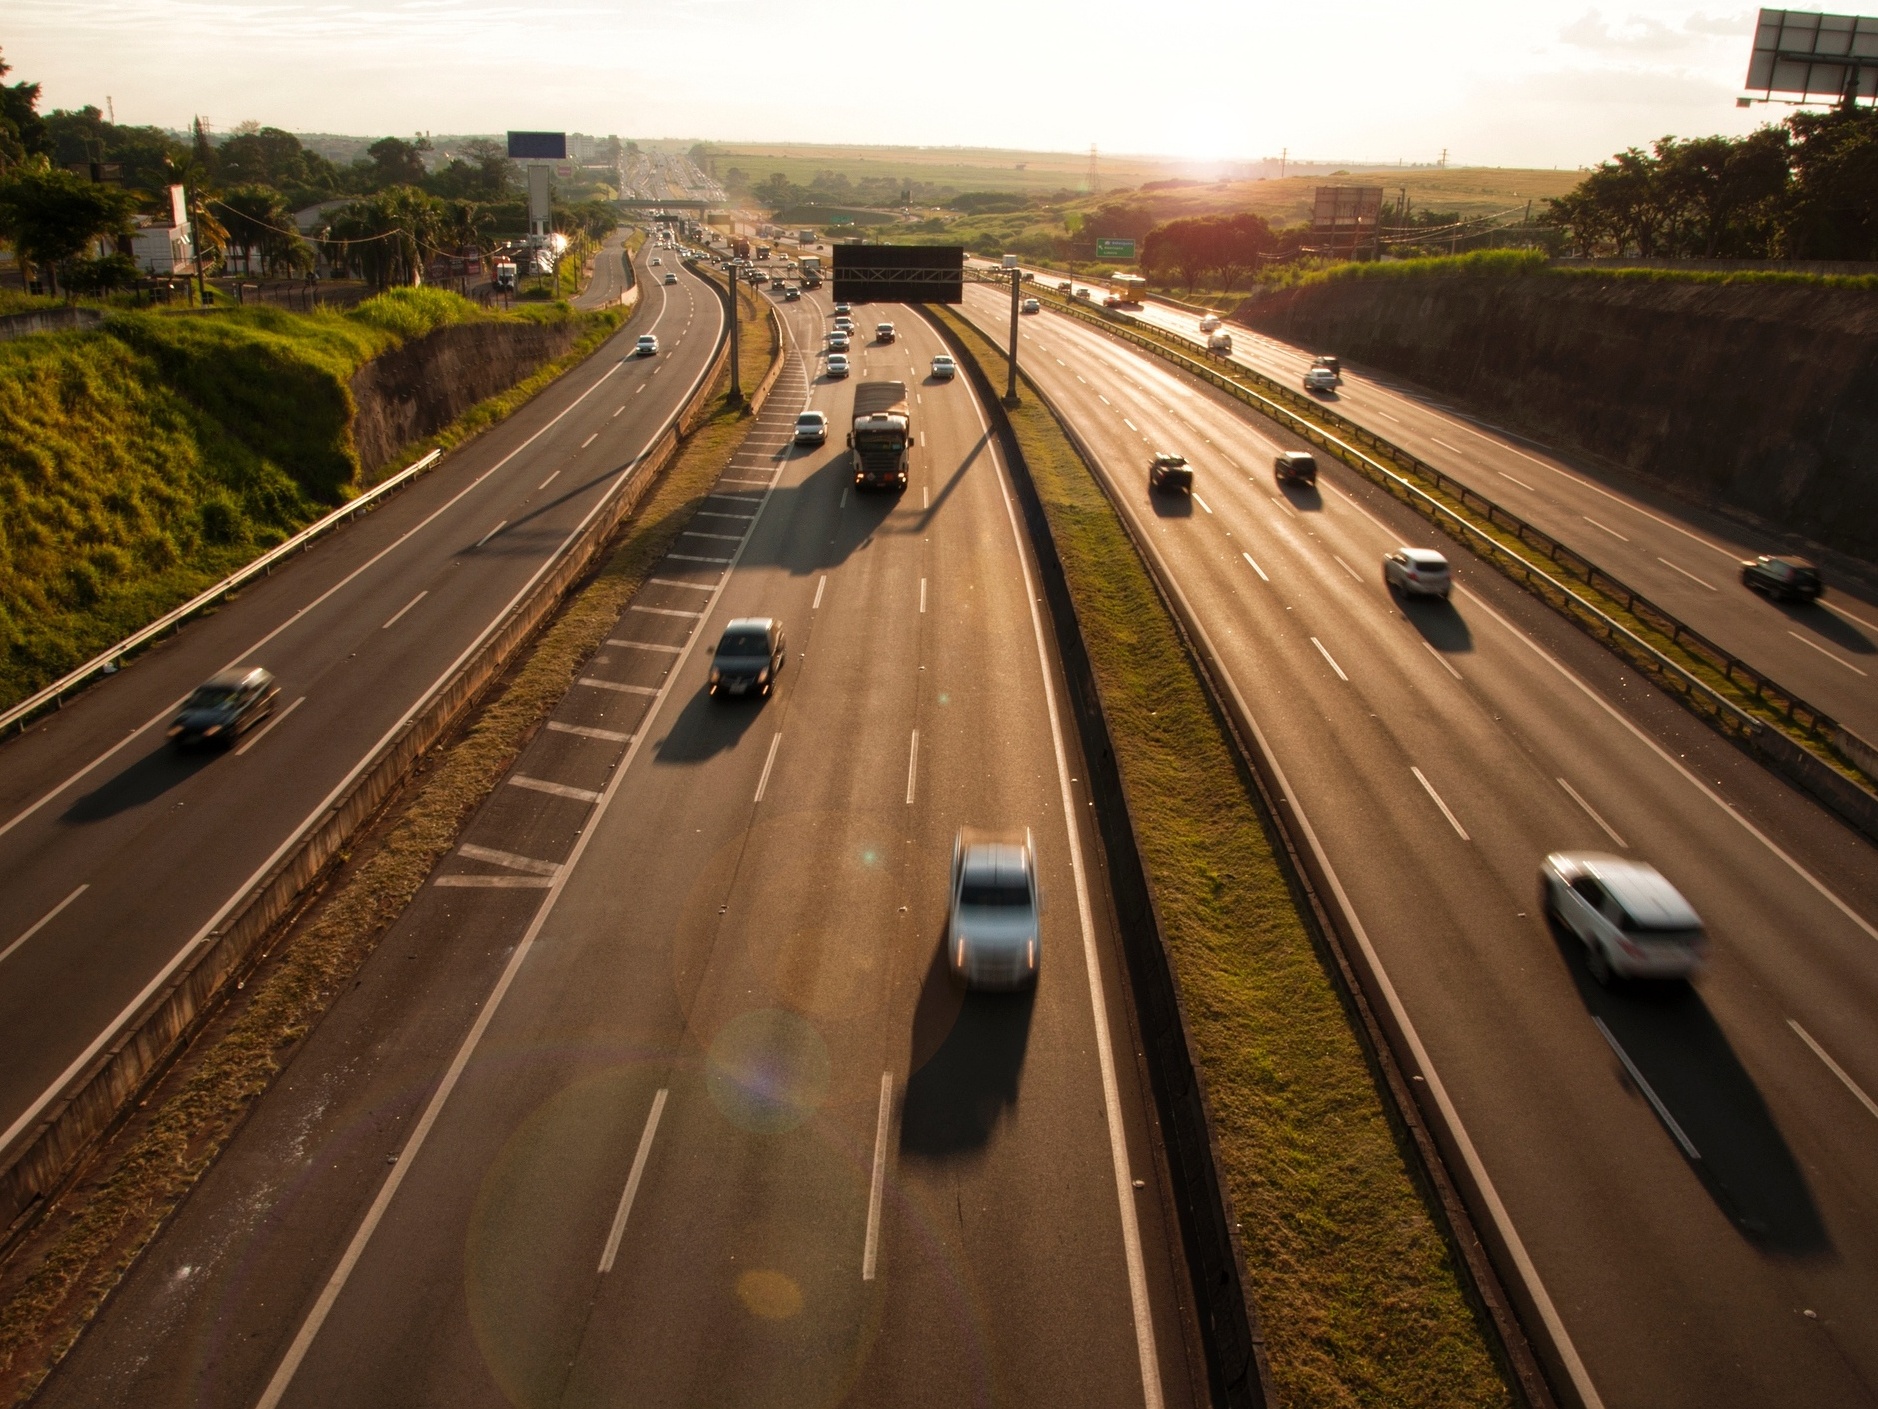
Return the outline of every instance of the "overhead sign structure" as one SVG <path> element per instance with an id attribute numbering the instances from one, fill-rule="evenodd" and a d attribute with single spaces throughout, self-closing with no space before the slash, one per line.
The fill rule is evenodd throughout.
<path id="1" fill-rule="evenodd" d="M 1313 241 L 1326 241 L 1328 250 L 1332 255 L 1350 256 L 1377 238 L 1384 191 L 1382 187 L 1336 186 L 1316 187 L 1312 226 Z"/>
<path id="2" fill-rule="evenodd" d="M 1769 99 L 1775 94 L 1792 95 L 1800 101 L 1838 100 L 1842 102 L 1878 98 L 1878 18 L 1784 10 L 1761 9 L 1745 87 Z"/>
<path id="3" fill-rule="evenodd" d="M 508 131 L 507 136 L 507 154 L 510 159 L 537 161 L 564 161 L 568 159 L 567 134 L 559 132 Z"/>
<path id="4" fill-rule="evenodd" d="M 1137 243 L 1134 239 L 1112 238 L 1097 238 L 1095 249 L 1097 259 L 1107 259 L 1133 261 L 1137 256 Z"/>
<path id="5" fill-rule="evenodd" d="M 836 244 L 832 251 L 833 299 L 838 302 L 875 302 L 962 303 L 964 251 L 960 246 L 869 245 Z"/>

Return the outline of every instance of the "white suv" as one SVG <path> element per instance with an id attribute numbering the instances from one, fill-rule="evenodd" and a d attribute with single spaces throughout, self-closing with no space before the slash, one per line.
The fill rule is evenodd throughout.
<path id="1" fill-rule="evenodd" d="M 1438 596 L 1446 601 L 1451 593 L 1451 577 L 1447 560 L 1444 555 L 1434 550 L 1400 547 L 1383 557 L 1383 572 L 1386 586 L 1393 590 L 1399 590 L 1406 596 Z"/>
<path id="2" fill-rule="evenodd" d="M 1588 971 L 1602 985 L 1624 978 L 1691 979 L 1704 968 L 1708 944 L 1700 918 L 1676 888 L 1650 865 L 1609 855 L 1586 852 L 1547 855 L 1539 873 L 1543 911 L 1584 944 Z"/>
<path id="3" fill-rule="evenodd" d="M 956 833 L 951 872 L 947 957 L 951 973 L 967 987 L 1020 988 L 1035 985 L 1039 963 L 1041 898 L 1031 832 L 991 833 L 964 826 Z"/>

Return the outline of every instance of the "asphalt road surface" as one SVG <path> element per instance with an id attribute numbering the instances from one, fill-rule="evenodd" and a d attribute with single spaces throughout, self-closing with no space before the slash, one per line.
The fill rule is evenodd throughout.
<path id="1" fill-rule="evenodd" d="M 450 455 L 443 465 L 273 573 L 0 749 L 0 1151 L 14 1147 L 70 1080 L 347 786 L 378 746 L 416 712 L 537 577 L 667 425 L 713 355 L 722 324 L 722 301 L 688 272 L 675 287 L 653 286 L 623 332 L 502 425 Z M 174 753 L 163 734 L 186 692 L 217 670 L 238 664 L 269 667 L 282 690 L 274 717 L 227 752 Z M 634 336 L 656 330 L 665 348 L 658 359 L 630 358 Z"/>
<path id="2" fill-rule="evenodd" d="M 1529 1255 L 1594 1401 L 1613 1406 L 1846 1406 L 1878 1403 L 1878 989 L 1878 874 L 1871 848 L 1629 674 L 1621 664 L 1489 569 L 1458 561 L 1453 604 L 1394 601 L 1380 580 L 1381 555 L 1399 543 L 1453 549 L 1422 521 L 1338 465 L 1322 463 L 1319 490 L 1278 487 L 1270 461 L 1287 444 L 1268 422 L 1090 327 L 1048 312 L 1022 319 L 1025 366 L 1086 438 L 1116 496 L 1192 606 L 1285 773 L 1289 798 L 1315 831 Z M 1606 992 L 1588 978 L 1575 942 L 1551 930 L 1536 904 L 1539 861 L 1553 849 L 1593 849 L 1651 860 L 1694 902 L 1714 940 L 1711 970 L 1694 985 Z M 1150 453 L 1182 450 L 1197 467 L 1194 496 L 1150 496 L 1145 481 Z M 1001 291 L 968 285 L 967 312 L 1002 342 L 1010 305 Z"/>
<path id="3" fill-rule="evenodd" d="M 1341 388 L 1318 397 L 1326 406 L 1409 451 L 1577 550 L 1712 640 L 1785 685 L 1869 740 L 1878 741 L 1878 602 L 1867 585 L 1836 580 L 1828 568 L 1828 594 L 1818 605 L 1778 604 L 1741 585 L 1740 562 L 1757 554 L 1788 551 L 1771 536 L 1605 472 L 1595 475 L 1538 443 L 1467 415 L 1422 391 L 1346 365 Z M 1314 352 L 1337 352 L 1335 348 L 1303 350 L 1233 324 L 1234 360 L 1299 390 Z M 1195 314 L 1150 300 L 1131 315 L 1190 339 L 1203 340 Z M 1061 279 L 1039 271 L 1037 279 L 1053 288 Z"/>
<path id="4" fill-rule="evenodd" d="M 1194 1403 L 1195 1353 L 1183 1319 L 1186 1279 L 1165 1196 L 1104 894 L 1077 815 L 1089 806 L 1006 482 L 967 384 L 922 379 L 939 340 L 905 310 L 863 310 L 867 324 L 897 314 L 904 340 L 856 355 L 856 374 L 907 380 L 920 439 L 904 494 L 854 491 L 843 446 L 853 384 L 820 379 L 825 300 L 782 305 L 796 354 L 744 450 L 463 839 L 42 1393 L 45 1404 L 366 1405 L 646 1404 L 1175 1405 Z M 1033 828 L 1047 900 L 1038 988 L 1030 995 L 962 995 L 941 962 L 951 841 L 960 823 Z M 712 702 L 705 690 L 710 648 L 729 617 L 780 616 L 790 657 L 769 700 Z M 804 402 L 828 410 L 837 429 L 824 448 L 787 443 Z"/>

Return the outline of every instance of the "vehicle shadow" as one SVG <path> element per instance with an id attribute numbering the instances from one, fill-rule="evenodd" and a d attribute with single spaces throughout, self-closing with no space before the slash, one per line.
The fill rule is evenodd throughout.
<path id="1" fill-rule="evenodd" d="M 1276 481 L 1277 489 L 1295 509 L 1307 512 L 1321 512 L 1324 504 L 1321 492 L 1316 485 L 1304 485 L 1291 480 Z"/>
<path id="2" fill-rule="evenodd" d="M 1830 1240 L 1801 1170 L 1753 1080 L 1739 1060 L 1697 989 L 1693 985 L 1630 982 L 1608 989 L 1599 985 L 1586 969 L 1583 944 L 1554 919 L 1547 922 L 1587 1011 L 1620 1047 L 1696 1153 L 1680 1150 L 1718 1207 L 1753 1245 L 1788 1256 L 1813 1256 L 1831 1250 Z M 1648 1102 L 1614 1051 L 1611 1063 L 1623 1085 Z"/>
<path id="3" fill-rule="evenodd" d="M 98 822 L 155 801 L 180 783 L 186 783 L 227 750 L 208 746 L 192 749 L 186 753 L 167 744 L 160 744 L 115 777 L 79 798 L 58 817 L 61 822 Z"/>
<path id="4" fill-rule="evenodd" d="M 655 761 L 660 764 L 693 764 L 705 761 L 736 746 L 764 712 L 768 702 L 760 697 L 717 700 L 701 687 L 687 704 L 665 735 L 652 744 Z"/>
<path id="5" fill-rule="evenodd" d="M 1878 646 L 1853 623 L 1817 604 L 1773 601 L 1773 605 L 1796 625 L 1823 637 L 1844 650 L 1863 655 L 1878 654 Z"/>
<path id="6" fill-rule="evenodd" d="M 1159 491 L 1148 489 L 1147 494 L 1149 504 L 1157 518 L 1184 519 L 1194 517 L 1195 507 L 1191 494 Z"/>
<path id="7" fill-rule="evenodd" d="M 986 1147 L 1004 1115 L 1015 1107 L 1034 1008 L 1034 989 L 1008 994 L 968 992 L 950 975 L 942 933 L 935 945 L 914 1016 L 899 1142 L 902 1155 L 938 1160 L 968 1155 Z"/>
<path id="8" fill-rule="evenodd" d="M 1391 595 L 1406 617 L 1431 647 L 1444 654 L 1470 652 L 1475 648 L 1471 630 L 1466 620 L 1449 601 L 1434 597 L 1409 597 L 1391 587 Z"/>

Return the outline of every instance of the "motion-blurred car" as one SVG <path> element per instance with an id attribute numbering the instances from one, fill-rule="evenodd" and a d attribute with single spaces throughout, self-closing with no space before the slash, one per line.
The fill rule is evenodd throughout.
<path id="1" fill-rule="evenodd" d="M 272 675 L 263 668 L 253 667 L 220 672 L 196 688 L 186 700 L 166 735 L 179 750 L 205 744 L 228 746 L 272 712 L 280 690 Z"/>
<path id="2" fill-rule="evenodd" d="M 846 378 L 850 372 L 849 362 L 847 356 L 841 353 L 832 353 L 827 357 L 825 370 L 828 377 L 833 378 Z"/>
<path id="3" fill-rule="evenodd" d="M 957 366 L 953 358 L 946 354 L 939 354 L 932 358 L 930 366 L 930 374 L 933 378 L 941 380 L 951 380 L 956 374 Z"/>
<path id="4" fill-rule="evenodd" d="M 1217 314 L 1207 313 L 1200 318 L 1198 325 L 1198 330 L 1203 333 L 1210 333 L 1221 326 L 1221 319 Z"/>
<path id="5" fill-rule="evenodd" d="M 651 267 L 657 267 L 661 265 L 661 258 L 657 256 L 653 256 L 649 262 Z"/>
<path id="6" fill-rule="evenodd" d="M 1587 969 L 1598 983 L 1607 985 L 1618 979 L 1692 979 L 1704 968 L 1708 947 L 1702 921 L 1684 897 L 1652 865 L 1596 852 L 1561 852 L 1546 856 L 1540 871 L 1541 904 L 1544 912 L 1585 945 Z"/>
<path id="7" fill-rule="evenodd" d="M 1192 468 L 1183 456 L 1168 452 L 1161 452 L 1154 455 L 1150 462 L 1148 476 L 1149 489 L 1153 492 L 1178 492 L 1191 494 L 1193 486 L 1193 475 Z"/>
<path id="8" fill-rule="evenodd" d="M 727 624 L 713 655 L 708 687 L 711 697 L 769 696 L 786 659 L 786 643 L 781 623 L 777 618 L 734 618 Z"/>
<path id="9" fill-rule="evenodd" d="M 1784 555 L 1761 555 L 1741 565 L 1741 580 L 1748 588 L 1763 592 L 1773 599 L 1809 602 L 1817 600 L 1824 592 L 1823 582 L 1817 567 L 1806 559 Z"/>
<path id="10" fill-rule="evenodd" d="M 635 346 L 635 355 L 642 356 L 649 356 L 656 355 L 659 350 L 659 341 L 656 335 L 650 334 L 638 336 Z"/>
<path id="11" fill-rule="evenodd" d="M 791 286 L 784 290 L 783 296 L 786 301 L 799 301 L 802 292 L 797 287 Z"/>
<path id="12" fill-rule="evenodd" d="M 851 307 L 849 303 L 845 302 L 838 302 L 833 305 L 833 312 L 838 315 L 848 315 L 851 311 Z"/>
<path id="13" fill-rule="evenodd" d="M 1041 306 L 1040 301 L 1036 298 L 1032 297 L 1024 299 L 1021 305 L 1021 311 L 1025 314 L 1035 314 L 1040 312 Z"/>
<path id="14" fill-rule="evenodd" d="M 1383 560 L 1383 573 L 1386 586 L 1393 590 L 1399 590 L 1406 596 L 1437 596 L 1445 600 L 1451 593 L 1451 578 L 1447 559 L 1438 551 L 1404 546 L 1386 554 Z"/>
<path id="15" fill-rule="evenodd" d="M 663 284 L 667 286 L 677 285 L 678 281 L 675 272 L 666 272 L 663 277 Z"/>
<path id="16" fill-rule="evenodd" d="M 1334 391 L 1338 383 L 1337 375 L 1327 368 L 1313 366 L 1305 371 L 1302 381 L 1304 389 L 1311 392 L 1329 392 Z"/>
<path id="17" fill-rule="evenodd" d="M 1281 452 L 1274 457 L 1274 471 L 1276 480 L 1280 483 L 1293 482 L 1314 487 L 1317 477 L 1317 465 L 1312 453 L 1300 451 Z"/>
<path id="18" fill-rule="evenodd" d="M 822 411 L 810 410 L 801 413 L 796 420 L 793 438 L 795 445 L 818 445 L 825 444 L 828 436 L 828 418 Z"/>
<path id="19" fill-rule="evenodd" d="M 1091 294 L 1089 289 L 1085 287 L 1079 287 L 1074 290 L 1074 296 L 1076 299 L 1087 300 L 1091 298 Z"/>
<path id="20" fill-rule="evenodd" d="M 855 323 L 851 318 L 844 316 L 839 316 L 834 319 L 833 327 L 837 331 L 851 336 L 855 330 Z"/>
<path id="21" fill-rule="evenodd" d="M 1058 292 L 1068 295 L 1073 291 L 1073 284 L 1068 281 L 1058 282 L 1057 288 Z"/>
<path id="22" fill-rule="evenodd" d="M 1041 896 L 1037 879 L 1034 847 L 1030 831 L 997 833 L 962 826 L 956 834 L 952 863 L 947 948 L 950 972 L 968 988 L 1018 988 L 1035 985 L 1039 963 Z"/>
<path id="23" fill-rule="evenodd" d="M 1340 358 L 1330 355 L 1319 355 L 1313 358 L 1313 367 L 1322 368 L 1328 370 L 1337 383 L 1341 384 L 1341 375 Z"/>

